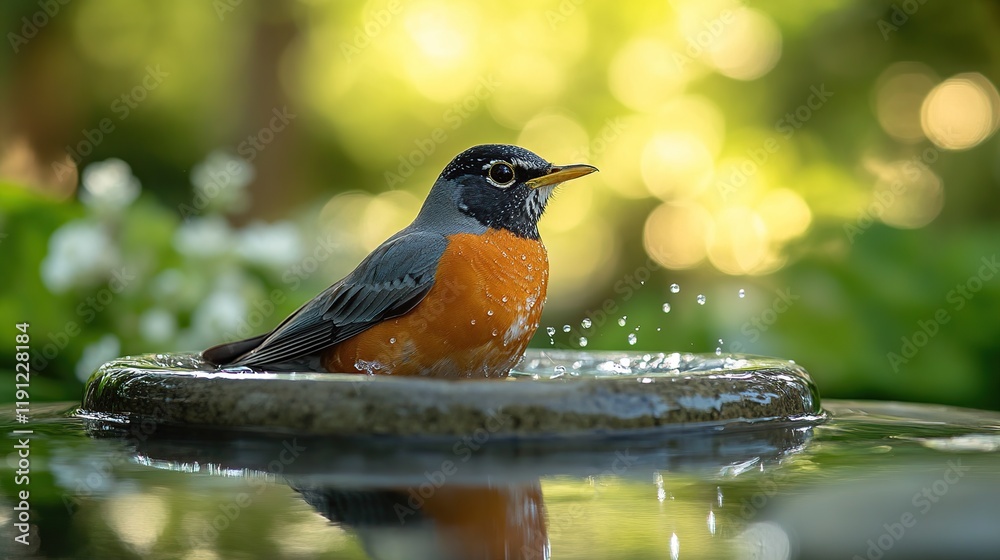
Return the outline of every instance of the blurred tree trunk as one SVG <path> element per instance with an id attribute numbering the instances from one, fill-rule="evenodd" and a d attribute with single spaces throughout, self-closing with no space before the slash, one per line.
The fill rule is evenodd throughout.
<path id="1" fill-rule="evenodd" d="M 247 104 L 242 126 L 236 144 L 240 146 L 252 136 L 262 149 L 249 145 L 256 153 L 252 160 L 257 178 L 247 187 L 251 200 L 249 209 L 239 221 L 261 218 L 268 221 L 287 217 L 292 210 L 302 204 L 300 186 L 302 178 L 298 146 L 299 130 L 303 123 L 294 119 L 285 124 L 275 116 L 281 114 L 295 115 L 299 113 L 284 90 L 280 74 L 283 65 L 281 59 L 299 31 L 287 11 L 280 7 L 271 8 L 267 5 L 261 5 L 261 9 L 273 9 L 274 17 L 259 17 L 246 61 Z M 283 129 L 274 131 L 267 129 L 272 121 Z M 246 157 L 246 152 L 237 155 Z"/>

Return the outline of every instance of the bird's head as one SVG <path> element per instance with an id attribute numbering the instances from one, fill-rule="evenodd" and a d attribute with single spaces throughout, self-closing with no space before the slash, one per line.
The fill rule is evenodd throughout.
<path id="1" fill-rule="evenodd" d="M 537 223 L 543 212 L 549 197 L 558 184 L 597 171 L 595 167 L 583 164 L 555 166 L 532 152 L 514 145 L 486 144 L 472 147 L 457 155 L 444 169 L 432 189 L 427 204 L 453 204 L 462 215 L 469 217 L 485 227 L 508 230 L 519 236 L 531 239 L 538 239 Z"/>

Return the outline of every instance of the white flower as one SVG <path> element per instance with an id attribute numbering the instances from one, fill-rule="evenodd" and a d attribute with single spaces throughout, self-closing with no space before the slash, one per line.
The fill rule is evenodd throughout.
<path id="1" fill-rule="evenodd" d="M 244 187 L 252 181 L 255 175 L 253 167 L 250 163 L 243 159 L 222 151 L 214 151 L 208 155 L 204 161 L 198 164 L 192 169 L 191 180 L 195 190 L 195 195 L 198 209 L 211 206 L 229 210 L 238 210 L 247 203 Z"/>
<path id="2" fill-rule="evenodd" d="M 136 199 L 140 190 L 140 183 L 127 163 L 117 158 L 111 158 L 104 161 L 92 163 L 84 169 L 81 180 L 82 186 L 80 198 L 85 205 L 95 209 L 119 210 L 126 207 Z"/>
<path id="3" fill-rule="evenodd" d="M 177 329 L 177 324 L 176 317 L 170 312 L 161 308 L 153 308 L 143 313 L 139 320 L 139 330 L 142 337 L 146 340 L 155 343 L 163 343 L 170 340 L 175 334 Z"/>
<path id="4" fill-rule="evenodd" d="M 49 250 L 41 264 L 41 275 L 43 282 L 51 293 L 61 293 L 73 287 L 92 285 L 106 276 L 108 271 L 116 267 L 120 259 L 118 251 L 105 231 L 100 225 L 78 220 L 66 223 L 54 232 L 49 240 Z"/>
<path id="5" fill-rule="evenodd" d="M 241 257 L 250 262 L 279 269 L 289 266 L 301 258 L 303 250 L 300 236 L 294 225 L 289 222 L 281 222 L 271 225 L 259 222 L 255 222 L 247 226 L 240 232 L 236 247 L 236 251 Z"/>
<path id="6" fill-rule="evenodd" d="M 191 257 L 215 257 L 228 253 L 233 243 L 230 227 L 223 218 L 216 216 L 209 216 L 202 218 L 194 218 L 181 224 L 174 236 L 174 246 L 181 255 Z"/>
<path id="7" fill-rule="evenodd" d="M 76 377 L 85 383 L 96 370 L 101 365 L 120 356 L 120 342 L 117 337 L 112 334 L 106 334 L 97 341 L 85 347 L 81 357 L 76 366 Z"/>

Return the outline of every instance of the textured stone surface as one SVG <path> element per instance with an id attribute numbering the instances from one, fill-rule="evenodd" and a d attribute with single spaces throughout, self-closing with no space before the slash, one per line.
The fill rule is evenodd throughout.
<path id="1" fill-rule="evenodd" d="M 212 372 L 194 355 L 151 355 L 123 358 L 103 365 L 89 381 L 82 407 L 84 414 L 128 421 L 148 421 L 177 426 L 201 426 L 324 435 L 357 435 L 382 434 L 406 436 L 467 434 L 481 428 L 495 435 L 523 436 L 552 434 L 567 435 L 739 421 L 783 421 L 819 415 L 819 396 L 804 370 L 791 363 L 776 360 L 671 354 L 637 355 L 614 353 L 529 352 L 521 372 L 505 380 L 451 381 L 433 379 L 309 373 Z"/>

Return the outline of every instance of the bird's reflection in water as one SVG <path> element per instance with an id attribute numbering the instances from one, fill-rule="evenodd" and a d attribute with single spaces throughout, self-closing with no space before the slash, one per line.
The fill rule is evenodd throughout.
<path id="1" fill-rule="evenodd" d="M 541 560 L 549 557 L 546 517 L 541 489 L 539 482 L 489 486 L 467 486 L 447 484 L 433 486 L 353 489 L 344 487 L 300 485 L 290 481 L 306 501 L 330 521 L 354 532 L 371 558 L 385 560 L 398 558 L 447 560 L 498 559 Z"/>

